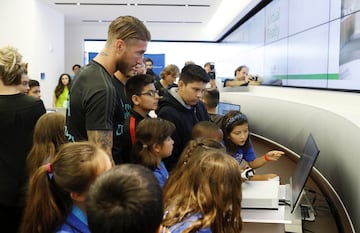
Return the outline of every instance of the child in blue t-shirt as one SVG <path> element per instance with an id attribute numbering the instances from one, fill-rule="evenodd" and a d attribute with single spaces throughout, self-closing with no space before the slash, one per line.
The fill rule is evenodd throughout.
<path id="1" fill-rule="evenodd" d="M 250 139 L 249 127 L 248 120 L 245 114 L 244 114 L 239 111 L 229 111 L 224 117 L 222 123 L 222 128 L 224 136 L 224 142 L 227 152 L 230 154 L 240 163 L 245 160 L 251 168 L 255 169 L 260 167 L 264 165 L 270 161 L 275 161 L 279 159 L 284 153 L 284 152 L 276 150 L 269 151 L 264 155 L 260 157 L 256 157 L 254 149 Z M 273 179 L 279 176 L 275 174 L 256 174 L 250 179 L 255 180 L 264 180 Z"/>
<path id="2" fill-rule="evenodd" d="M 144 118 L 138 125 L 136 129 L 136 139 L 131 151 L 130 161 L 134 163 L 143 165 L 151 169 L 157 178 L 159 182 L 161 187 L 163 186 L 168 177 L 168 172 L 162 160 L 162 159 L 167 157 L 171 155 L 173 148 L 173 144 L 174 142 L 171 136 L 175 129 L 174 124 L 169 121 L 159 118 Z"/>

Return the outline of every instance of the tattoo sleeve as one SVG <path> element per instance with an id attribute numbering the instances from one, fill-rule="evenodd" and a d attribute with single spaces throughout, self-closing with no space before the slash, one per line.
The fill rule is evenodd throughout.
<path id="1" fill-rule="evenodd" d="M 87 131 L 88 136 L 88 140 L 91 142 L 93 142 L 98 146 L 104 150 L 111 158 L 112 160 L 112 155 L 113 137 L 113 132 L 111 131 L 101 131 L 95 130 L 93 131 Z"/>

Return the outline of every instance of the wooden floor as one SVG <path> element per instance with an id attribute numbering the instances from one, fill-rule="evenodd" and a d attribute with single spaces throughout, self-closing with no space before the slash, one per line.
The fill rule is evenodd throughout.
<path id="1" fill-rule="evenodd" d="M 309 190 L 307 192 L 310 201 L 314 201 L 314 206 L 316 213 L 316 220 L 313 222 L 303 222 L 303 233 L 313 233 L 311 232 L 319 233 L 339 233 L 338 228 L 335 220 L 327 201 L 315 183 L 310 177 L 306 183 L 305 190 Z M 295 168 L 296 164 L 286 153 L 284 157 L 283 155 L 279 160 L 274 162 L 270 162 L 264 166 L 256 170 L 257 174 L 274 173 L 279 175 L 281 184 L 288 184 L 291 176 Z M 267 230 L 271 224 L 262 224 L 244 223 L 244 232 L 248 233 L 257 232 L 261 233 L 262 232 L 271 233 Z M 275 149 L 268 144 L 263 142 L 263 141 L 253 137 L 252 139 L 257 156 L 260 156 L 271 150 Z M 284 232 L 284 228 L 278 227 L 278 229 L 271 232 Z"/>

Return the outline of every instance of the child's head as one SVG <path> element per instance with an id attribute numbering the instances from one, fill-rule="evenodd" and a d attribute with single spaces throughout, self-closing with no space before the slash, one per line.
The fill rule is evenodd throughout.
<path id="1" fill-rule="evenodd" d="M 162 190 L 157 180 L 150 170 L 142 166 L 133 164 L 125 164 L 116 167 L 101 175 L 90 188 L 87 203 L 87 212 L 89 227 L 92 233 L 113 232 L 152 233 L 158 232 L 163 216 L 163 205 Z"/>
<path id="2" fill-rule="evenodd" d="M 30 79 L 28 85 L 29 85 L 29 89 L 27 93 L 30 96 L 32 96 L 39 99 L 41 98 L 40 83 L 36 80 Z"/>
<path id="3" fill-rule="evenodd" d="M 109 156 L 100 148 L 89 142 L 76 142 L 74 143 L 68 143 L 62 146 L 56 155 L 46 164 L 38 168 L 31 177 L 29 181 L 27 193 L 27 199 L 22 227 L 25 232 L 54 232 L 58 226 L 64 222 L 67 215 L 70 213 L 73 202 L 81 209 L 85 208 L 85 204 L 86 194 L 90 186 L 98 175 L 111 168 L 111 162 Z"/>
<path id="4" fill-rule="evenodd" d="M 141 164 L 152 169 L 156 168 L 163 157 L 164 158 L 170 156 L 172 152 L 173 146 L 174 141 L 172 140 L 171 136 L 175 130 L 175 126 L 172 122 L 159 118 L 146 118 L 139 122 L 136 128 L 136 140 L 134 145 L 132 149 L 131 160 L 136 163 Z"/>
<path id="5" fill-rule="evenodd" d="M 222 150 L 216 149 L 204 151 L 196 156 L 192 156 L 186 165 L 187 169 L 183 171 L 182 176 L 179 176 L 177 180 L 168 180 L 164 188 L 164 195 L 165 211 L 169 211 L 162 224 L 166 227 L 169 227 L 185 219 L 192 214 L 201 214 L 202 218 L 194 222 L 185 232 L 192 232 L 196 229 L 210 227 L 213 232 L 225 233 L 226 232 L 239 232 L 242 227 L 242 223 L 240 214 L 241 208 L 241 176 L 240 165 L 230 156 Z M 172 186 L 176 185 L 179 191 L 173 193 Z"/>
<path id="6" fill-rule="evenodd" d="M 204 138 L 208 138 L 213 139 L 219 142 L 222 142 L 223 138 L 223 133 L 221 129 L 218 125 L 213 122 L 209 121 L 200 121 L 193 126 L 192 131 L 192 139 Z"/>
<path id="7" fill-rule="evenodd" d="M 222 127 L 224 135 L 224 142 L 226 147 L 229 152 L 233 152 L 238 147 L 247 147 L 249 144 L 249 129 L 248 120 L 245 114 L 244 114 L 239 111 L 229 111 L 228 113 L 224 115 L 222 123 Z"/>
<path id="8" fill-rule="evenodd" d="M 33 144 L 31 149 L 27 158 L 27 166 L 28 174 L 31 174 L 46 161 L 48 161 L 55 156 L 55 153 L 59 150 L 60 146 L 67 142 L 64 131 L 65 123 L 65 115 L 58 113 L 46 113 L 39 118 L 35 126 L 33 136 Z"/>
<path id="9" fill-rule="evenodd" d="M 178 84 L 178 93 L 181 98 L 186 104 L 191 106 L 196 105 L 198 101 L 202 98 L 202 95 L 206 85 L 210 80 L 208 75 L 204 69 L 197 65 L 191 64 L 183 67 L 180 76 Z"/>
<path id="10" fill-rule="evenodd" d="M 187 145 L 182 152 L 177 163 L 175 168 L 172 170 L 168 180 L 169 183 L 175 184 L 170 186 L 169 185 L 164 187 L 164 190 L 168 189 L 167 192 L 172 193 L 170 192 L 176 193 L 181 191 L 181 187 L 176 184 L 176 182 L 183 174 L 183 173 L 188 171 L 188 165 L 193 157 L 198 157 L 207 152 L 217 150 L 226 151 L 223 145 L 217 141 L 212 139 L 206 138 L 199 138 L 194 140 L 190 140 Z"/>
<path id="11" fill-rule="evenodd" d="M 219 102 L 220 96 L 219 90 L 216 88 L 206 88 L 203 95 L 202 100 L 207 109 L 214 109 L 218 106 Z"/>
<path id="12" fill-rule="evenodd" d="M 141 75 L 136 75 L 130 78 L 126 83 L 125 87 L 126 95 L 130 101 L 133 108 L 137 112 L 141 110 L 146 112 L 146 114 L 152 110 L 156 110 L 158 106 L 158 102 L 159 96 L 157 91 L 154 85 L 154 77 L 150 75 L 144 74 L 139 74 Z"/>

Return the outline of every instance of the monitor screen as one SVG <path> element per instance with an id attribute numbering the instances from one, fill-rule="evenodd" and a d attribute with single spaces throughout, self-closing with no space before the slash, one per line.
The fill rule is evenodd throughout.
<path id="1" fill-rule="evenodd" d="M 294 173 L 291 179 L 291 190 L 292 196 L 291 198 L 292 208 L 291 212 L 293 212 L 297 207 L 300 201 L 303 189 L 309 176 L 313 166 L 315 163 L 319 153 L 320 152 L 312 135 L 310 134 L 307 139 L 302 155 L 296 166 Z"/>
<path id="2" fill-rule="evenodd" d="M 236 104 L 221 102 L 219 102 L 217 109 L 218 114 L 223 115 L 224 115 L 228 112 L 232 110 L 240 111 L 240 105 Z"/>

